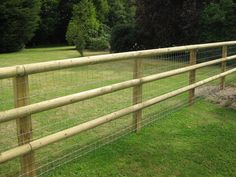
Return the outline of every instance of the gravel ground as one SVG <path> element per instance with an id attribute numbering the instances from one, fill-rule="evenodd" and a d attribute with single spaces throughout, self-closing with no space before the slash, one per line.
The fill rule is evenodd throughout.
<path id="1" fill-rule="evenodd" d="M 223 90 L 220 90 L 219 87 L 215 86 L 205 86 L 198 88 L 196 91 L 196 96 L 202 96 L 206 98 L 206 99 L 210 101 L 218 104 L 224 107 L 228 107 L 236 110 L 236 88 L 234 87 L 227 87 Z"/>

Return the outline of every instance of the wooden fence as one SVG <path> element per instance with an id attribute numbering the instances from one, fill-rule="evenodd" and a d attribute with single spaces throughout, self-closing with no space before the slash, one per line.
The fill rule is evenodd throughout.
<path id="1" fill-rule="evenodd" d="M 193 105 L 193 99 L 195 95 L 195 89 L 205 84 L 215 80 L 220 79 L 220 88 L 224 90 L 225 82 L 225 77 L 230 74 L 235 73 L 236 69 L 231 69 L 226 72 L 226 63 L 229 61 L 236 60 L 236 55 L 227 57 L 227 48 L 230 46 L 236 45 L 236 41 L 232 41 L 230 42 L 213 43 L 207 44 L 195 45 L 149 50 L 133 52 L 121 53 L 79 58 L 46 62 L 8 67 L 0 68 L 0 79 L 12 78 L 14 85 L 15 109 L 12 109 L 0 112 L 0 123 L 16 120 L 18 136 L 18 146 L 1 153 L 0 156 L 0 163 L 3 163 L 17 157 L 21 157 L 21 162 L 22 176 L 27 176 L 32 177 L 36 176 L 36 168 L 34 164 L 35 159 L 34 155 L 34 151 L 44 147 L 48 145 L 65 139 L 114 120 L 129 114 L 133 114 L 135 131 L 140 131 L 142 116 L 142 110 L 153 105 L 173 97 L 181 94 L 185 92 L 189 92 L 189 105 Z M 28 75 L 68 68 L 122 60 L 127 60 L 134 59 L 133 75 L 133 79 L 131 80 L 74 94 L 33 104 L 29 104 L 29 86 Z M 128 107 L 123 109 L 73 127 L 39 139 L 33 140 L 32 137 L 32 133 L 27 132 L 33 132 L 32 125 L 31 115 L 52 109 L 75 103 L 121 90 L 133 87 L 133 106 Z M 142 77 L 142 58 L 145 57 L 164 54 L 174 53 L 177 52 L 182 52 L 189 53 L 190 59 L 189 66 L 157 74 Z M 187 86 L 157 97 L 146 101 L 142 101 L 142 85 L 154 81 L 188 72 L 189 72 L 189 85 Z M 222 58 L 197 64 L 197 52 L 201 49 L 215 48 L 216 47 L 222 47 Z M 221 73 L 198 82 L 196 82 L 196 70 L 205 67 L 217 64 L 221 64 Z"/>

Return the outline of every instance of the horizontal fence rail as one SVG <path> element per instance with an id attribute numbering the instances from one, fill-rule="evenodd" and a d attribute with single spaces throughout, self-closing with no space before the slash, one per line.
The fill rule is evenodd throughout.
<path id="1" fill-rule="evenodd" d="M 67 96 L 54 99 L 22 107 L 18 108 L 17 108 L 0 113 L 0 123 L 3 122 L 9 121 L 13 119 L 24 117 L 33 114 L 52 109 L 71 104 L 81 101 L 99 96 L 117 91 L 124 89 L 125 89 L 150 82 L 151 82 L 168 77 L 180 74 L 208 66 L 215 64 L 221 63 L 222 59 L 212 61 L 203 63 L 192 66 L 187 67 L 166 72 L 149 76 L 137 79 L 135 79 L 116 84 L 95 89 Z M 236 55 L 226 58 L 225 61 L 231 61 L 236 59 Z"/>
<path id="2" fill-rule="evenodd" d="M 236 68 L 228 71 L 193 84 L 168 93 L 150 100 L 132 106 L 118 111 L 105 116 L 99 118 L 79 125 L 74 127 L 43 138 L 36 140 L 24 145 L 18 147 L 9 151 L 1 153 L 0 156 L 0 163 L 1 163 L 19 156 L 26 154 L 30 152 L 46 146 L 48 145 L 64 139 L 70 137 L 87 130 L 94 128 L 98 126 L 129 114 L 145 108 L 151 106 L 160 102 L 178 95 L 188 91 L 194 88 L 196 88 L 210 82 L 226 76 L 235 72 L 236 72 Z"/>
<path id="3" fill-rule="evenodd" d="M 33 177 L 37 176 L 37 171 L 35 165 L 35 161 L 34 152 L 46 146 L 68 138 L 120 118 L 133 113 L 134 125 L 137 133 L 139 131 L 142 117 L 142 110 L 151 106 L 189 91 L 189 105 L 192 105 L 195 94 L 195 89 L 210 82 L 220 79 L 220 88 L 224 90 L 225 84 L 226 76 L 236 73 L 236 67 L 226 71 L 227 62 L 236 61 L 236 55 L 228 56 L 227 50 L 229 46 L 236 46 L 236 41 L 224 42 L 184 46 L 149 50 L 103 55 L 62 60 L 15 66 L 0 68 L 0 79 L 7 79 L 12 78 L 14 84 L 15 108 L 0 112 L 0 124 L 10 121 L 15 120 L 17 125 L 18 146 L 8 149 L 0 154 L 0 162 L 1 164 L 16 158 L 20 156 L 21 172 L 21 176 L 25 176 Z M 29 94 L 29 84 L 28 75 L 76 67 L 110 62 L 115 61 L 128 60 L 134 58 L 133 78 L 125 81 L 89 90 L 56 98 L 30 104 L 27 98 Z M 35 114 L 80 102 L 86 100 L 123 90 L 129 88 L 133 88 L 133 104 L 124 108 L 103 116 L 97 116 L 97 118 L 57 132 L 37 139 L 33 139 L 33 133 L 31 116 Z M 177 52 L 185 52 L 190 55 L 189 66 L 155 74 L 150 74 L 147 76 L 142 76 L 142 63 L 145 57 L 167 54 Z M 182 74 L 189 73 L 189 81 L 188 85 L 169 92 L 145 101 L 142 100 L 143 91 L 142 87 L 145 84 Z M 197 64 L 197 56 L 198 50 L 203 49 L 214 48 L 217 47 L 222 48 L 222 55 L 217 59 Z M 213 66 L 221 63 L 221 73 L 196 82 L 197 70 L 206 67 Z"/>
<path id="4" fill-rule="evenodd" d="M 211 48 L 236 45 L 236 41 L 229 41 L 231 42 L 226 42 L 212 43 L 206 44 L 194 45 L 175 47 L 157 49 L 140 51 L 122 53 L 116 54 L 112 54 L 95 56 L 79 58 L 70 59 L 54 61 L 38 63 L 22 65 L 10 67 L 2 68 L 0 68 L 0 79 L 13 77 L 34 74 L 44 72 L 52 71 L 62 69 L 81 66 L 86 65 L 91 65 L 101 63 L 116 61 L 129 59 L 133 59 L 141 57 L 153 56 L 158 55 L 184 51 L 197 50 Z"/>

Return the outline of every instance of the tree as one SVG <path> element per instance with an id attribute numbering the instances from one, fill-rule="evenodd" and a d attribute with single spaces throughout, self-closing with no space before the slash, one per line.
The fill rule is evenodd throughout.
<path id="1" fill-rule="evenodd" d="M 199 41 L 199 18 L 201 13 L 201 9 L 198 6 L 200 1 L 194 0 L 184 0 L 182 6 L 179 10 L 181 10 L 178 12 L 180 16 L 179 17 L 179 23 L 175 24 L 177 25 L 177 29 L 179 29 L 178 33 L 180 34 L 176 42 L 178 44 L 185 45 L 189 44 L 198 43 Z"/>
<path id="2" fill-rule="evenodd" d="M 96 17 L 96 12 L 95 8 L 93 4 L 90 0 L 82 0 L 81 2 L 76 5 L 74 5 L 72 18 L 69 24 L 66 36 L 68 43 L 76 45 L 76 47 L 82 56 L 83 56 L 83 51 L 87 44 L 90 39 L 97 36 L 97 34 L 99 27 L 99 22 Z"/>
<path id="3" fill-rule="evenodd" d="M 176 36 L 175 33 L 175 28 L 177 19 L 176 12 L 178 8 L 173 6 L 173 3 L 169 0 L 161 0 L 157 1 L 147 0 L 138 0 L 137 3 L 137 22 L 139 27 L 142 32 L 142 37 L 144 45 L 147 48 L 161 47 L 168 46 L 172 45 L 172 41 L 174 41 Z"/>
<path id="4" fill-rule="evenodd" d="M 231 40 L 236 38 L 236 30 L 234 27 L 236 24 L 236 2 L 235 4 L 233 0 L 221 0 L 218 2 L 213 2 L 206 6 L 202 14 L 201 19 L 201 38 L 203 42 L 223 41 L 227 40 Z"/>
<path id="5" fill-rule="evenodd" d="M 38 12 L 39 14 L 40 5 L 40 1 L 38 0 L 20 0 L 22 1 L 14 0 L 2 0 L 0 6 L 0 41 L 0 52 L 12 52 L 16 51 L 21 50 L 34 35 L 35 30 L 37 29 L 39 19 Z"/>
<path id="6" fill-rule="evenodd" d="M 82 57 L 83 55 L 84 57 L 84 52 L 83 52 L 85 48 L 85 44 L 86 45 L 84 32 L 80 26 L 78 25 L 76 21 L 72 20 L 69 24 L 66 36 L 66 38 L 69 44 L 74 45 L 75 45 L 77 50 L 78 50 Z"/>
<path id="7" fill-rule="evenodd" d="M 108 2 L 108 0 L 93 0 L 93 3 L 96 9 L 96 12 L 98 20 L 102 23 L 103 23 L 107 22 L 109 11 L 110 9 L 108 8 L 110 8 Z"/>
<path id="8" fill-rule="evenodd" d="M 66 42 L 65 39 L 67 28 L 71 19 L 73 15 L 73 6 L 81 2 L 81 0 L 59 0 L 58 10 L 59 16 L 59 20 L 55 31 L 55 35 L 59 40 L 60 43 L 62 43 Z M 96 9 L 96 11 L 97 19 L 102 23 L 106 23 L 108 22 L 108 18 L 109 8 L 108 0 L 90 0 L 94 5 Z"/>
<path id="9" fill-rule="evenodd" d="M 47 44 L 60 42 L 58 41 L 58 37 L 59 36 L 55 35 L 56 28 L 59 22 L 59 15 L 58 10 L 59 0 L 49 0 L 51 1 L 45 0 L 41 0 L 42 6 L 41 4 L 40 17 L 41 17 L 39 27 L 35 34 L 35 35 L 31 42 L 32 45 Z"/>
<path id="10" fill-rule="evenodd" d="M 137 23 L 139 27 L 142 32 L 141 38 L 144 39 L 144 44 L 146 48 L 150 48 L 163 47 L 175 45 L 181 45 L 195 43 L 199 41 L 199 29 L 200 15 L 204 4 L 208 2 L 208 0 L 160 0 L 156 1 L 146 0 L 137 0 Z"/>
<path id="11" fill-rule="evenodd" d="M 56 28 L 55 35 L 59 38 L 59 42 L 61 43 L 65 43 L 66 42 L 65 38 L 67 30 L 68 25 L 72 17 L 73 7 L 74 5 L 79 3 L 82 0 L 59 0 L 58 9 L 59 17 L 58 21 L 59 20 Z"/>
<path id="12" fill-rule="evenodd" d="M 117 25 L 125 24 L 129 24 L 134 22 L 135 13 L 135 9 L 132 7 L 134 7 L 133 3 L 130 3 L 133 1 L 121 0 L 109 0 L 110 12 L 109 10 L 108 21 L 108 25 L 111 27 L 113 27 Z"/>
<path id="13" fill-rule="evenodd" d="M 113 28 L 111 38 L 111 51 L 114 52 L 124 52 L 142 49 L 142 48 L 143 47 L 139 46 L 140 42 L 138 38 L 137 39 L 138 33 L 137 27 L 133 24 L 124 24 L 122 25 L 117 25 Z"/>

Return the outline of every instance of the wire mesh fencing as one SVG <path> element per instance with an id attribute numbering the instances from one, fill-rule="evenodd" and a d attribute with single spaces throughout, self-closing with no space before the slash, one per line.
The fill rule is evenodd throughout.
<path id="1" fill-rule="evenodd" d="M 14 108 L 17 101 L 27 100 L 32 104 L 89 90 L 121 82 L 132 80 L 134 76 L 134 59 L 97 64 L 46 72 L 35 74 L 29 76 L 29 94 L 15 99 L 16 84 L 25 85 L 25 81 L 15 83 L 12 79 L 0 79 L 0 112 Z M 82 156 L 116 140 L 132 132 L 136 131 L 133 115 L 129 114 L 121 118 L 62 141 L 47 146 L 34 152 L 35 159 L 33 162 L 34 170 L 38 176 L 50 176 L 56 168 L 75 160 Z M 129 88 L 118 91 L 72 104 L 49 110 L 32 115 L 32 130 L 23 133 L 32 135 L 31 141 L 36 140 L 69 128 L 128 107 L 132 106 L 134 98 L 133 94 L 133 88 Z M 142 68 L 135 74 L 143 77 L 165 72 L 189 66 L 190 56 L 189 51 L 182 51 L 171 53 L 158 55 L 150 57 L 142 57 Z M 189 105 L 189 93 L 184 93 L 145 109 L 142 112 L 142 119 L 139 123 L 141 127 L 149 125 Z M 142 85 L 142 101 L 146 101 L 189 85 L 189 72 L 166 78 Z M 18 133 L 16 120 L 0 123 L 0 153 L 19 146 L 19 138 L 24 134 Z M 220 89 L 219 85 L 220 81 L 216 80 L 196 89 L 196 95 L 193 99 L 193 102 L 203 99 L 218 103 L 218 98 L 226 94 Z M 21 168 L 21 159 L 18 157 L 0 165 L 0 177 L 17 176 L 30 176 L 30 174 L 22 173 Z M 217 59 L 222 58 L 222 46 L 217 48 L 201 49 L 197 51 L 196 59 L 196 63 L 201 63 Z M 222 63 L 201 68 L 196 71 L 196 78 L 195 82 L 214 76 L 221 73 Z M 230 90 L 236 86 L 236 75 L 233 74 L 226 77 L 225 86 L 224 90 Z M 222 101 L 225 106 L 231 106 L 232 102 L 231 98 L 235 93 L 228 91 L 227 95 Z M 236 68 L 236 61 L 229 61 L 226 66 L 226 71 Z M 236 46 L 230 46 L 227 52 L 229 57 L 236 54 Z"/>

